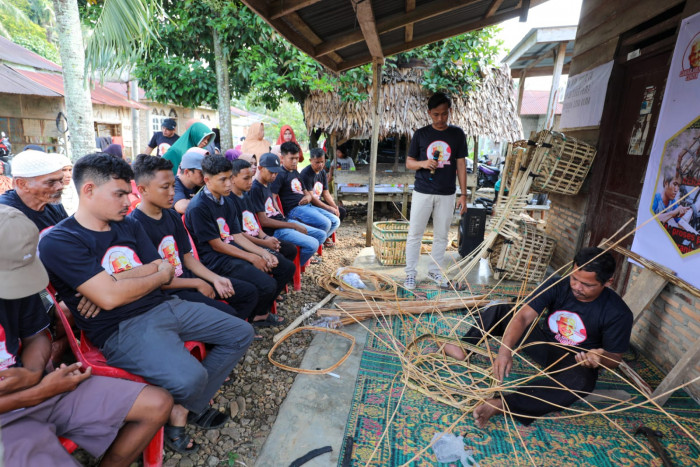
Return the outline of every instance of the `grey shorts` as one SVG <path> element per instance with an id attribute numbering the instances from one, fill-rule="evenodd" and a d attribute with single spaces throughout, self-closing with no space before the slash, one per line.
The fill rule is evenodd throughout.
<path id="1" fill-rule="evenodd" d="M 145 384 L 107 377 L 91 376 L 74 391 L 55 396 L 35 406 L 17 410 L 0 415 L 2 441 L 4 446 L 4 466 L 69 466 L 80 465 L 65 451 L 56 436 L 68 438 L 95 457 L 102 455 L 113 442 L 128 413 Z"/>

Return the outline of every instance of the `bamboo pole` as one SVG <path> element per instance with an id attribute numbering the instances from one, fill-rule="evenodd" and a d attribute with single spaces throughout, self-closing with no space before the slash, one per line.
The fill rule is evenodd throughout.
<path id="1" fill-rule="evenodd" d="M 372 95 L 373 99 L 372 103 L 373 107 L 372 112 L 372 132 L 370 162 L 370 171 L 368 192 L 368 209 L 366 233 L 366 247 L 371 246 L 374 209 L 374 200 L 376 171 L 378 142 L 380 118 L 382 110 L 380 103 L 380 94 L 382 74 L 383 59 L 379 58 L 375 59 L 372 66 L 373 70 Z"/>

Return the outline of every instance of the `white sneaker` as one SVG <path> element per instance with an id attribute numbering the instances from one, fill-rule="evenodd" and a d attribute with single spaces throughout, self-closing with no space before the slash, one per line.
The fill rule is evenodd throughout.
<path id="1" fill-rule="evenodd" d="M 449 284 L 447 280 L 441 275 L 443 274 L 433 272 L 429 272 L 428 277 L 432 280 L 441 288 L 448 288 Z"/>
<path id="2" fill-rule="evenodd" d="M 407 290 L 413 290 L 417 287 L 416 286 L 415 276 L 411 275 L 407 275 L 405 279 L 403 287 Z"/>

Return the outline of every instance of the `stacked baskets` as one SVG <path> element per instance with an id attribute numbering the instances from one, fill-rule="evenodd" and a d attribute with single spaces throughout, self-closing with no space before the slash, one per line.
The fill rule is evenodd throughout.
<path id="1" fill-rule="evenodd" d="M 496 279 L 504 279 L 539 283 L 545 279 L 546 271 L 554 251 L 556 243 L 554 239 L 535 227 L 536 226 L 528 222 L 520 221 L 518 225 L 518 235 L 510 238 L 499 236 L 496 240 L 489 254 L 489 261 Z"/>
<path id="2" fill-rule="evenodd" d="M 387 221 L 382 222 L 374 222 L 372 233 L 372 245 L 377 258 L 382 265 L 397 266 L 406 264 L 406 241 L 408 234 L 409 226 L 409 222 Z M 426 232 L 421 242 L 428 244 L 432 243 L 432 234 Z"/>

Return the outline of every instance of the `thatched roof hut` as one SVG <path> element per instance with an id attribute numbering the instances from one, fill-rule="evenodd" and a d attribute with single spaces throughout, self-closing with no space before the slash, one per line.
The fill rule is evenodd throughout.
<path id="1" fill-rule="evenodd" d="M 513 141 L 522 139 L 522 128 L 517 112 L 517 102 L 509 69 L 504 65 L 502 68 L 490 68 L 485 74 L 478 89 L 465 96 L 454 96 L 450 123 L 461 127 L 467 136 L 483 136 L 495 141 Z M 415 67 L 389 69 L 385 70 L 381 91 L 384 106 L 379 132 L 380 139 L 397 134 L 411 136 L 415 130 L 430 123 L 426 112 L 426 102 L 430 94 L 421 87 L 423 68 Z M 335 133 L 340 139 L 369 138 L 371 134 L 371 114 L 372 104 L 371 89 L 367 88 L 369 98 L 361 102 L 342 102 L 338 93 L 313 91 L 304 103 L 305 119 L 309 130 L 320 129 L 329 134 Z"/>

